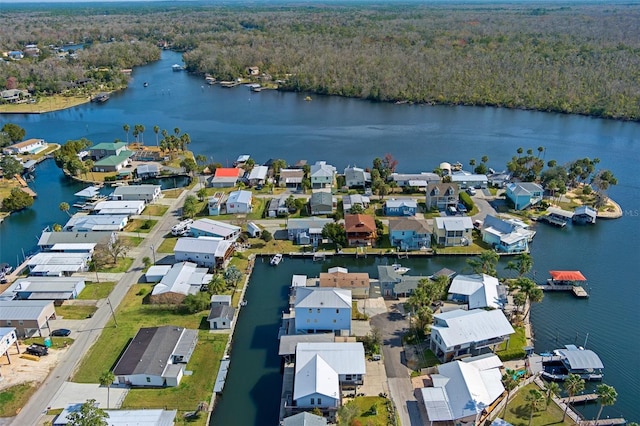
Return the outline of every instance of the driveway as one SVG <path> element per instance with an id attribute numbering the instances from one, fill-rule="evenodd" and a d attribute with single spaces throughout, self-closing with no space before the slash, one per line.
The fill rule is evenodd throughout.
<path id="1" fill-rule="evenodd" d="M 371 317 L 371 326 L 379 329 L 383 340 L 383 360 L 388 379 L 390 396 L 396 407 L 402 425 L 418 426 L 422 425 L 418 404 L 415 398 L 410 378 L 410 369 L 406 367 L 406 359 L 402 342 L 402 337 L 409 327 L 408 321 L 404 316 L 398 302 L 387 302 L 388 312 Z"/>

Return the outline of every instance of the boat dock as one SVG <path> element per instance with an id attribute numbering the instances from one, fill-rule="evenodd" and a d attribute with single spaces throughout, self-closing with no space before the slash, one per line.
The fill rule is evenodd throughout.
<path id="1" fill-rule="evenodd" d="M 626 419 L 622 418 L 609 418 L 605 419 L 601 419 L 596 422 L 595 420 L 591 421 L 581 421 L 579 426 L 610 426 L 623 425 L 627 423 Z"/>
<path id="2" fill-rule="evenodd" d="M 562 219 L 559 219 L 553 216 L 549 215 L 545 215 L 537 218 L 537 221 L 540 222 L 550 224 L 550 225 L 562 228 L 566 226 L 567 225 L 567 221 Z"/>
<path id="3" fill-rule="evenodd" d="M 240 83 L 236 81 L 220 81 L 219 84 L 221 87 L 228 88 L 232 88 L 238 86 Z"/>
<path id="4" fill-rule="evenodd" d="M 575 297 L 582 298 L 588 298 L 589 296 L 588 292 L 581 286 L 567 285 L 563 285 L 547 284 L 545 285 L 538 285 L 538 288 L 545 292 L 550 291 L 568 291 L 572 292 Z"/>
<path id="5" fill-rule="evenodd" d="M 589 393 L 591 394 L 587 394 L 577 395 L 570 398 L 567 397 L 559 399 L 563 402 L 568 403 L 574 404 L 581 403 L 596 402 L 598 398 L 598 395 L 594 393 Z"/>

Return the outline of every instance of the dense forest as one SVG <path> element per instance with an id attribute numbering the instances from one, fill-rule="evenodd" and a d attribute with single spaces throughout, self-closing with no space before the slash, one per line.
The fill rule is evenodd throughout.
<path id="1" fill-rule="evenodd" d="M 626 4 L 503 4 L 362 4 L 346 3 L 285 5 L 240 4 L 235 6 L 154 3 L 140 7 L 101 4 L 100 8 L 90 9 L 86 7 L 29 10 L 11 9 L 0 13 L 0 50 L 18 49 L 28 43 L 57 44 L 72 41 L 92 44 L 83 55 L 83 64 L 67 63 L 68 70 L 105 63 L 104 54 L 91 52 L 97 48 L 104 49 L 113 42 L 123 46 L 155 46 L 160 42 L 185 53 L 184 58 L 188 71 L 210 74 L 217 79 L 230 79 L 245 75 L 247 66 L 259 67 L 262 79 L 277 81 L 281 89 L 363 98 L 377 101 L 485 105 L 574 113 L 629 120 L 640 120 L 640 5 Z M 7 79 L 19 67 L 15 64 L 5 64 L 0 67 L 0 79 Z M 139 48 L 135 54 L 122 54 L 130 58 L 116 65 L 135 66 L 134 56 L 142 55 Z M 55 73 L 56 65 L 48 62 L 45 70 Z M 30 72 L 22 70 L 21 80 Z"/>

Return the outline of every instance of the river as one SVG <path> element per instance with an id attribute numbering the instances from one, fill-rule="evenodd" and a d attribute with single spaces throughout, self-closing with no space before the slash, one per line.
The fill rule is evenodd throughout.
<path id="1" fill-rule="evenodd" d="M 589 280 L 589 300 L 578 300 L 566 295 L 545 295 L 544 301 L 532 308 L 536 350 L 545 351 L 567 343 L 583 344 L 588 333 L 587 347 L 599 353 L 606 367 L 605 383 L 615 386 L 619 394 L 616 405 L 604 409 L 605 416 L 623 416 L 630 420 L 640 420 L 640 377 L 635 356 L 640 352 L 638 335 L 640 291 L 635 265 L 640 262 L 640 172 L 640 124 L 596 119 L 588 117 L 494 108 L 403 105 L 382 104 L 336 97 L 313 96 L 313 101 L 304 101 L 306 94 L 265 91 L 254 93 L 241 86 L 229 89 L 206 85 L 203 78 L 171 70 L 171 65 L 180 62 L 179 54 L 164 51 L 160 61 L 134 70 L 130 87 L 103 104 L 88 104 L 48 114 L 0 116 L 0 126 L 9 120 L 27 129 L 27 137 L 40 137 L 55 143 L 86 136 L 95 143 L 127 138 L 122 124 L 143 124 L 145 144 L 155 144 L 154 124 L 171 131 L 176 127 L 192 136 L 191 150 L 227 165 L 241 154 L 250 154 L 259 164 L 271 158 L 283 158 L 288 162 L 325 160 L 341 170 L 347 165 L 370 166 L 374 158 L 390 153 L 397 159 L 399 172 L 431 171 L 442 161 L 467 163 L 472 158 L 489 157 L 488 166 L 501 171 L 518 147 L 529 148 L 545 147 L 544 158 L 562 163 L 586 156 L 600 158 L 599 167 L 613 170 L 620 183 L 609 192 L 626 213 L 620 220 L 600 221 L 593 227 L 558 229 L 540 226 L 532 250 L 537 279 L 543 280 L 551 269 L 580 269 Z M 40 195 L 32 209 L 8 218 L 0 228 L 0 259 L 12 263 L 29 249 L 44 226 L 64 222 L 66 214 L 56 208 L 61 201 L 71 201 L 77 186 L 64 180 L 49 161 L 39 166 L 34 188 Z M 247 425 L 255 421 L 258 404 L 255 393 L 242 394 L 237 398 L 223 398 L 220 411 L 228 404 L 238 412 L 247 412 Z M 289 284 L 288 268 L 283 268 L 272 278 L 277 286 Z M 265 383 L 258 372 L 256 377 L 243 376 L 243 382 L 259 387 Z M 432 264 L 425 260 L 411 268 L 433 272 Z M 239 326 L 253 317 L 249 308 L 240 318 Z M 280 388 L 267 391 L 266 399 L 270 401 Z M 236 345 L 236 356 L 242 360 L 241 346 Z M 304 273 L 308 265 L 301 264 L 296 273 Z M 238 363 L 234 363 L 229 377 L 234 377 Z M 585 414 L 595 416 L 595 409 L 586 409 Z M 245 328 L 239 327 L 239 336 L 244 339 Z M 251 334 L 251 321 L 245 327 Z"/>

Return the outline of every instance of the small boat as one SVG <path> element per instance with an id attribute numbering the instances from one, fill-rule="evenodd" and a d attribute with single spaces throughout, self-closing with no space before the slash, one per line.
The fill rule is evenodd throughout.
<path id="1" fill-rule="evenodd" d="M 103 103 L 107 101 L 110 97 L 109 93 L 103 92 L 97 94 L 92 98 L 92 102 L 99 103 Z"/>
<path id="2" fill-rule="evenodd" d="M 395 272 L 400 275 L 404 274 L 410 270 L 410 268 L 404 267 L 400 264 L 399 264 L 395 263 L 397 264 L 392 264 L 392 265 L 394 272 Z"/>
<path id="3" fill-rule="evenodd" d="M 148 85 L 148 82 L 144 82 L 143 86 L 146 87 L 148 87 L 149 83 Z"/>
<path id="4" fill-rule="evenodd" d="M 566 348 L 554 350 L 550 355 L 548 359 L 543 358 L 542 364 L 543 368 L 542 375 L 546 379 L 554 381 L 562 381 L 567 379 L 570 374 L 575 374 L 588 381 L 599 381 L 603 379 L 603 372 L 604 366 L 600 358 L 593 351 L 572 345 L 565 345 Z"/>
<path id="5" fill-rule="evenodd" d="M 313 99 L 309 96 L 306 96 L 304 100 L 306 101 L 310 101 Z"/>
<path id="6" fill-rule="evenodd" d="M 13 267 L 7 263 L 1 263 L 0 266 L 0 274 L 5 275 L 5 274 L 9 274 L 13 269 Z"/>
<path id="7" fill-rule="evenodd" d="M 243 307 L 247 305 L 247 301 L 245 300 L 244 300 L 240 302 L 240 306 Z"/>
<path id="8" fill-rule="evenodd" d="M 172 70 L 175 71 L 180 71 L 184 70 L 184 67 L 178 64 L 174 64 L 173 66 L 172 64 Z"/>
<path id="9" fill-rule="evenodd" d="M 276 266 L 282 261 L 283 257 L 283 255 L 279 253 L 277 254 L 276 254 L 271 258 L 270 263 L 271 266 Z"/>

